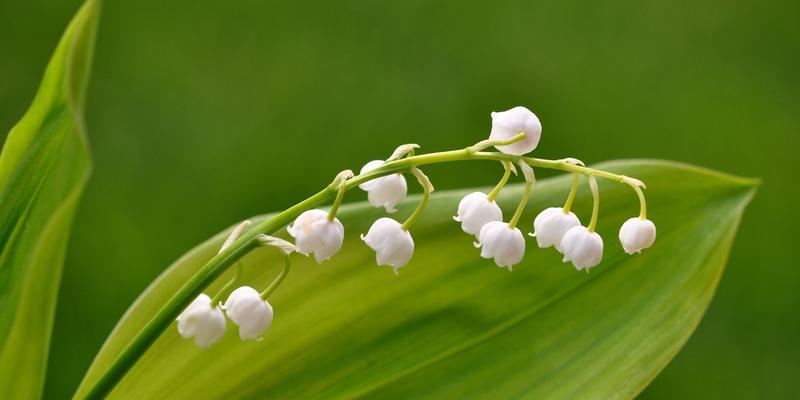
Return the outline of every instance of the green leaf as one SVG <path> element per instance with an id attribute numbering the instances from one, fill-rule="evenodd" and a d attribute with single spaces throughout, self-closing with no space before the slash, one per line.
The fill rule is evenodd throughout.
<path id="1" fill-rule="evenodd" d="M 42 392 L 51 332 L 64 255 L 72 221 L 80 195 L 90 172 L 90 160 L 83 120 L 84 96 L 89 74 L 98 10 L 97 2 L 90 0 L 76 14 L 60 41 L 45 72 L 41 85 L 30 108 L 9 134 L 0 156 L 0 398 L 39 398 Z"/>
<path id="2" fill-rule="evenodd" d="M 623 253 L 616 232 L 627 218 L 638 215 L 637 197 L 628 186 L 601 180 L 601 212 L 598 232 L 605 238 L 605 260 L 590 273 L 578 272 L 552 249 L 539 249 L 529 237 L 526 257 L 511 273 L 480 257 L 472 241 L 451 218 L 464 191 L 437 192 L 412 231 L 417 247 L 413 261 L 395 276 L 388 267 L 376 267 L 373 254 L 358 238 L 382 212 L 362 203 L 343 207 L 339 214 L 349 235 L 341 252 L 321 268 L 300 255 L 287 279 L 270 300 L 276 312 L 273 326 L 261 342 L 242 342 L 230 323 L 224 340 L 209 349 L 197 349 L 191 340 L 181 339 L 174 326 L 160 337 L 111 394 L 111 398 L 356 398 L 631 398 L 640 392 L 680 349 L 700 321 L 721 276 L 743 210 L 754 193 L 755 182 L 685 165 L 658 161 L 627 161 L 602 164 L 597 167 L 642 179 L 648 184 L 649 217 L 658 225 L 659 237 L 653 248 L 633 257 Z M 127 343 L 165 301 L 216 252 L 227 233 L 221 233 L 183 256 L 157 279 L 130 308 L 105 343 L 79 388 L 78 398 L 93 384 Z M 546 207 L 563 204 L 572 177 L 563 176 L 538 182 L 520 226 L 529 230 L 534 214 Z M 282 259 L 276 250 L 259 249 L 244 258 L 246 282 L 260 290 L 279 272 Z M 504 188 L 498 201 L 509 216 L 521 193 L 521 186 Z M 588 188 L 582 187 L 574 208 L 586 223 L 591 205 Z M 415 208 L 418 196 L 403 203 L 396 218 L 403 218 Z M 227 272 L 207 293 L 219 288 L 233 271 Z"/>

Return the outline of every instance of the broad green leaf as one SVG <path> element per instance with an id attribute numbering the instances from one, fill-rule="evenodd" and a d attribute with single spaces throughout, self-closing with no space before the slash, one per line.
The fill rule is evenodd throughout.
<path id="1" fill-rule="evenodd" d="M 84 94 L 88 79 L 98 12 L 97 2 L 90 0 L 79 11 L 66 29 L 45 72 L 40 87 L 30 108 L 9 134 L 0 156 L 0 398 L 37 398 L 41 396 L 56 300 L 67 241 L 76 206 L 90 171 L 90 160 L 83 119 Z"/>
<path id="2" fill-rule="evenodd" d="M 578 272 L 552 249 L 539 249 L 530 237 L 525 260 L 510 273 L 481 258 L 472 241 L 451 218 L 461 197 L 469 191 L 436 192 L 421 221 L 411 231 L 418 246 L 413 261 L 396 276 L 386 267 L 376 267 L 373 254 L 358 238 L 382 212 L 362 203 L 343 208 L 340 216 L 349 234 L 341 253 L 321 267 L 300 256 L 287 279 L 270 300 L 276 312 L 273 326 L 261 342 L 241 342 L 230 323 L 224 340 L 205 351 L 180 338 L 174 326 L 162 335 L 111 394 L 112 398 L 481 398 L 631 398 L 640 392 L 681 348 L 699 322 L 710 301 L 722 273 L 744 208 L 754 193 L 753 182 L 686 165 L 656 161 L 609 162 L 596 167 L 643 179 L 648 185 L 649 216 L 658 225 L 659 237 L 654 247 L 634 257 L 623 254 L 616 232 L 625 219 L 639 214 L 636 196 L 628 186 L 601 180 L 600 185 L 602 202 L 599 229 L 606 246 L 604 261 L 590 273 Z M 79 398 L 154 312 L 185 280 L 216 252 L 225 235 L 221 233 L 182 257 L 159 277 L 130 308 L 105 343 L 77 393 Z M 572 177 L 563 176 L 538 182 L 524 217 L 524 228 L 529 230 L 534 215 L 545 207 L 562 204 Z M 281 260 L 276 250 L 260 249 L 244 258 L 247 283 L 261 289 L 280 270 Z M 509 216 L 522 190 L 518 186 L 504 189 L 499 201 Z M 576 210 L 586 222 L 590 208 L 590 193 L 584 186 L 576 201 Z M 399 219 L 412 212 L 418 197 L 402 203 Z M 212 293 L 231 275 L 226 275 L 206 292 Z"/>

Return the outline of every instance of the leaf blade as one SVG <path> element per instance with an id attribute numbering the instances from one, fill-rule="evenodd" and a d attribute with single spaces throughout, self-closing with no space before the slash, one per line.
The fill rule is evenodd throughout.
<path id="1" fill-rule="evenodd" d="M 82 114 L 96 27 L 97 4 L 90 0 L 78 12 L 65 31 L 46 70 L 40 87 L 29 109 L 17 125 L 13 127 L 0 154 L 0 274 L 0 398 L 37 398 L 41 396 L 56 300 L 66 245 L 77 204 L 91 168 Z"/>
<path id="2" fill-rule="evenodd" d="M 658 245 L 641 256 L 624 256 L 615 237 L 615 229 L 638 210 L 634 193 L 624 186 L 603 184 L 600 231 L 606 239 L 606 260 L 589 277 L 562 264 L 553 249 L 535 249 L 531 240 L 525 260 L 509 275 L 478 256 L 450 217 L 464 191 L 440 193 L 432 198 L 428 211 L 412 232 L 418 245 L 414 261 L 395 279 L 387 270 L 375 268 L 373 255 L 354 238 L 356 232 L 363 232 L 380 213 L 362 204 L 343 208 L 341 218 L 350 234 L 342 253 L 327 268 L 316 269 L 301 261 L 274 298 L 276 321 L 263 343 L 240 343 L 232 331 L 214 348 L 200 352 L 173 332 L 165 333 L 112 393 L 112 397 L 160 395 L 260 397 L 419 397 L 596 397 L 627 398 L 636 395 L 674 355 L 695 328 L 717 285 L 740 215 L 753 193 L 752 182 L 674 163 L 636 161 L 605 164 L 606 169 L 642 178 L 648 183 L 650 212 L 659 227 Z M 223 232 L 176 263 L 151 286 L 126 315 L 100 353 L 78 392 L 92 382 L 151 312 L 211 255 L 224 237 Z M 536 210 L 562 202 L 569 185 L 569 176 L 542 181 L 535 191 L 524 220 L 528 226 Z M 245 259 L 251 282 L 265 283 L 276 270 L 280 259 L 261 250 Z M 505 189 L 499 201 L 506 211 L 513 208 L 521 188 Z M 625 311 L 641 324 L 660 327 L 662 332 L 641 332 L 622 318 Z M 653 320 L 635 310 L 669 310 L 672 319 Z M 589 194 L 583 189 L 575 204 L 587 221 Z M 623 296 L 603 297 L 623 287 L 636 295 L 630 305 Z M 671 254 L 684 255 L 677 271 L 669 271 Z M 704 272 L 700 285 L 684 287 L 693 273 Z M 703 245 L 681 246 L 681 235 L 690 235 Z M 633 346 L 644 338 L 659 342 L 660 346 Z M 658 278 L 671 283 L 669 292 L 660 287 Z M 413 210 L 413 198 L 401 210 Z M 686 308 L 686 314 L 677 313 L 677 303 Z M 625 346 L 636 350 L 626 357 Z M 591 331 L 591 323 L 605 329 Z M 689 216 L 682 224 L 676 216 Z M 225 383 L 214 378 L 226 374 Z M 674 302 L 681 295 L 685 303 Z"/>

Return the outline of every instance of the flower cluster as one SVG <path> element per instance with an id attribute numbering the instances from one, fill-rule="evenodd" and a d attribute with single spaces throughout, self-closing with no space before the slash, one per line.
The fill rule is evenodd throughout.
<path id="1" fill-rule="evenodd" d="M 518 225 L 535 182 L 533 165 L 562 169 L 573 173 L 573 184 L 564 206 L 546 208 L 533 219 L 533 235 L 540 248 L 552 247 L 577 269 L 587 271 L 600 263 L 603 256 L 603 238 L 595 231 L 599 209 L 599 194 L 595 175 L 610 178 L 629 185 L 636 191 L 640 201 L 640 215 L 626 221 L 620 229 L 619 238 L 625 253 L 638 253 L 654 244 L 656 234 L 655 224 L 647 218 L 642 181 L 585 167 L 578 159 L 567 159 L 552 161 L 523 157 L 536 148 L 541 138 L 542 126 L 537 116 L 525 107 L 515 107 L 507 111 L 491 113 L 492 126 L 489 138 L 461 151 L 438 153 L 415 157 L 414 150 L 420 146 L 412 144 L 400 146 L 387 160 L 372 160 L 362 167 L 357 177 L 348 169 L 337 176 L 327 190 L 337 194 L 330 210 L 310 209 L 299 214 L 287 228 L 287 233 L 294 239 L 294 243 L 262 234 L 257 237 L 261 245 L 277 247 L 285 254 L 286 267 L 267 289 L 260 293 L 250 286 L 241 286 L 231 291 L 223 305 L 219 299 L 237 283 L 239 273 L 213 298 L 201 293 L 178 318 L 178 331 L 185 338 L 193 338 L 198 347 L 208 347 L 225 335 L 226 317 L 239 327 L 239 335 L 243 340 L 258 339 L 272 324 L 273 310 L 267 298 L 282 281 L 289 269 L 289 254 L 293 251 L 312 257 L 320 264 L 334 256 L 342 248 L 345 232 L 344 225 L 335 217 L 345 192 L 356 185 L 366 192 L 370 205 L 394 214 L 397 205 L 405 199 L 408 189 L 404 173 L 412 173 L 424 190 L 422 199 L 414 212 L 404 222 L 388 217 L 378 218 L 361 238 L 366 245 L 374 251 L 377 264 L 391 267 L 396 273 L 411 260 L 415 247 L 410 228 L 422 213 L 434 188 L 427 176 L 419 169 L 419 165 L 437 162 L 437 156 L 448 160 L 479 158 L 501 161 L 504 167 L 504 175 L 491 192 L 471 192 L 460 200 L 454 218 L 465 233 L 473 236 L 482 258 L 491 259 L 500 267 L 511 268 L 523 260 L 527 242 Z M 506 221 L 496 198 L 512 174 L 520 170 L 525 180 L 525 189 L 514 214 Z M 590 222 L 585 227 L 571 209 L 582 175 L 587 177 L 594 201 Z M 237 240 L 250 221 L 246 221 L 234 229 L 221 248 L 220 253 Z M 500 152 L 482 152 L 492 146 Z"/>
<path id="2" fill-rule="evenodd" d="M 224 304 L 220 304 L 218 296 L 213 299 L 203 292 L 195 298 L 177 319 L 179 334 L 184 338 L 194 338 L 195 344 L 201 348 L 207 348 L 221 339 L 226 331 L 226 315 L 239 329 L 239 335 L 242 340 L 260 340 L 261 336 L 272 325 L 274 310 L 266 298 L 285 275 L 285 271 L 268 289 L 261 293 L 249 286 L 240 286 L 231 292 Z M 286 255 L 288 269 L 288 256 L 296 247 L 282 239 L 261 235 L 260 240 L 263 244 L 275 247 Z M 250 225 L 250 221 L 244 221 L 233 230 L 221 247 L 220 253 L 232 244 L 241 234 L 244 229 Z M 224 293 L 237 282 L 241 271 L 241 265 L 235 276 L 219 294 Z"/>

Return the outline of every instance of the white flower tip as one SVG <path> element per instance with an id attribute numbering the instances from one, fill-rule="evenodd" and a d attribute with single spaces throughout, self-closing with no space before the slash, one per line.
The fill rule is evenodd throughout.
<path id="1" fill-rule="evenodd" d="M 386 212 L 390 214 L 396 213 L 397 209 L 394 204 L 385 203 L 384 206 Z"/>
<path id="2" fill-rule="evenodd" d="M 420 148 L 419 144 L 415 144 L 405 144 L 397 147 L 397 148 L 393 153 L 387 160 L 387 162 L 397 160 L 410 153 L 415 149 Z"/>
<path id="3" fill-rule="evenodd" d="M 399 267 L 392 267 L 393 271 L 393 273 L 396 275 L 394 276 L 399 276 Z"/>
<path id="4" fill-rule="evenodd" d="M 574 165 L 585 166 L 585 163 L 582 161 L 578 159 L 570 157 L 562 159 L 560 161 L 565 163 Z"/>
<path id="5" fill-rule="evenodd" d="M 283 254 L 288 255 L 295 251 L 297 251 L 302 254 L 307 255 L 309 254 L 298 251 L 298 250 L 294 244 L 283 239 L 263 234 L 259 234 L 257 238 L 261 246 L 268 247 L 274 247 L 283 253 Z M 290 234 L 295 231 L 293 229 Z"/>
<path id="6" fill-rule="evenodd" d="M 322 267 L 324 262 L 330 259 L 330 257 L 323 258 L 315 254 L 315 260 L 318 265 L 318 266 Z"/>
<path id="7" fill-rule="evenodd" d="M 643 181 L 639 180 L 638 179 L 626 176 L 622 177 L 623 182 L 629 185 L 646 189 L 646 186 Z"/>
<path id="8" fill-rule="evenodd" d="M 346 169 L 337 174 L 329 187 L 334 190 L 339 190 L 344 183 L 349 179 L 353 178 L 354 174 L 352 170 Z"/>
<path id="9" fill-rule="evenodd" d="M 536 237 L 536 233 L 534 232 L 529 232 L 527 235 L 530 237 L 534 237 L 534 238 Z"/>
<path id="10" fill-rule="evenodd" d="M 245 220 L 234 228 L 226 239 L 223 243 L 218 253 L 220 253 L 230 246 L 233 242 L 239 238 L 244 229 L 251 225 L 251 220 Z"/>
<path id="11" fill-rule="evenodd" d="M 520 160 L 519 163 L 521 169 L 525 178 L 526 182 L 530 183 L 534 183 L 535 181 L 535 176 L 532 167 L 522 160 Z"/>

